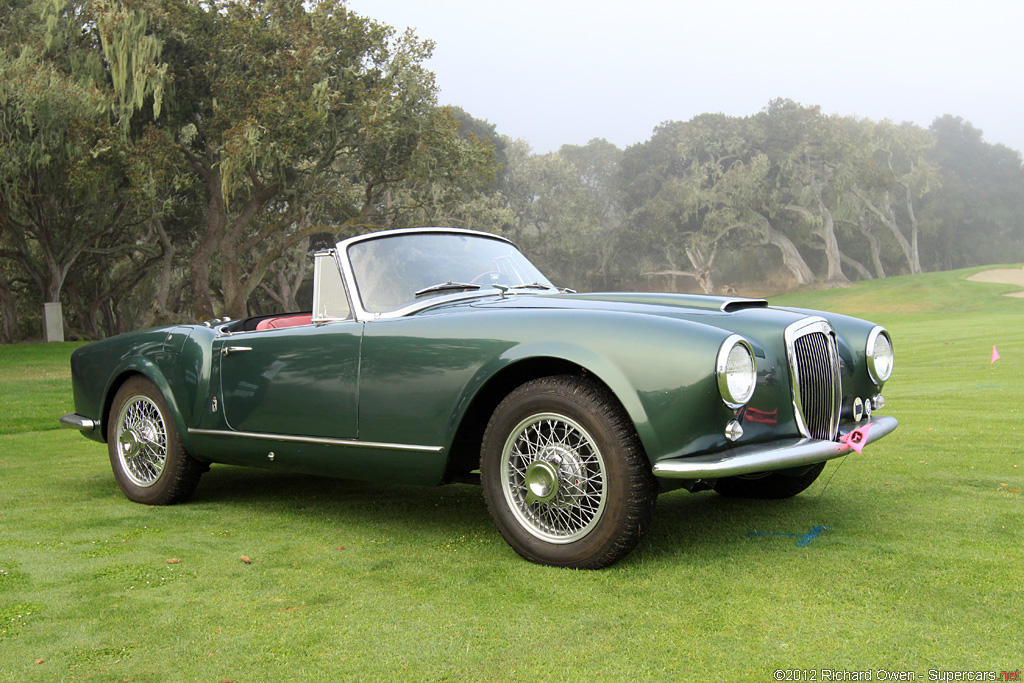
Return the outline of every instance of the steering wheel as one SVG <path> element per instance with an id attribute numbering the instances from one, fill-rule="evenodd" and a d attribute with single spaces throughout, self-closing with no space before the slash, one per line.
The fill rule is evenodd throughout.
<path id="1" fill-rule="evenodd" d="M 501 277 L 501 273 L 497 271 L 485 271 L 472 279 L 471 284 L 490 285 L 499 283 Z"/>

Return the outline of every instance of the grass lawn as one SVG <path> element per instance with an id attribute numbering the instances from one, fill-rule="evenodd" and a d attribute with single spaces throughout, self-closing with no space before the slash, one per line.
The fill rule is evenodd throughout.
<path id="1" fill-rule="evenodd" d="M 592 572 L 546 569 L 520 560 L 491 526 L 479 489 L 464 484 L 431 489 L 363 484 L 218 466 L 204 476 L 192 503 L 162 509 L 133 504 L 123 497 L 112 478 L 104 447 L 56 426 L 56 418 L 72 408 L 66 361 L 73 344 L 0 347 L 0 681 L 336 681 L 340 680 L 771 681 L 775 670 L 816 670 L 795 680 L 829 680 L 827 670 L 911 672 L 928 681 L 928 671 L 1013 671 L 1024 667 L 1020 636 L 1024 626 L 1024 470 L 1020 442 L 1024 435 L 1024 300 L 999 296 L 1013 287 L 963 281 L 974 270 L 887 279 L 842 290 L 791 295 L 774 302 L 860 314 L 887 326 L 894 336 L 898 366 L 884 394 L 900 429 L 862 454 L 829 465 L 812 489 L 788 501 L 741 501 L 679 491 L 660 497 L 651 533 L 634 553 L 610 569 Z M 1003 358 L 990 364 L 993 344 Z"/>

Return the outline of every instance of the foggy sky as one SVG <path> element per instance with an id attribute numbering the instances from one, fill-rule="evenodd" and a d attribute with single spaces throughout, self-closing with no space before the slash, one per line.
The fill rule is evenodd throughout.
<path id="1" fill-rule="evenodd" d="M 656 125 L 667 120 L 684 121 L 707 111 L 743 117 L 761 110 L 772 99 L 783 96 L 807 105 L 820 105 L 825 113 L 914 122 L 926 129 L 936 117 L 947 113 L 962 117 L 984 131 L 986 141 L 1024 150 L 1024 51 L 1018 45 L 1024 34 L 1024 3 L 1019 0 L 976 0 L 972 2 L 881 0 L 626 0 L 611 2 L 605 0 L 348 0 L 350 9 L 403 30 L 412 26 L 420 38 L 437 42 L 429 67 L 436 75 L 441 103 L 459 105 L 472 115 L 495 124 L 499 133 L 529 141 L 537 153 L 602 137 L 622 148 L 648 139 Z"/>

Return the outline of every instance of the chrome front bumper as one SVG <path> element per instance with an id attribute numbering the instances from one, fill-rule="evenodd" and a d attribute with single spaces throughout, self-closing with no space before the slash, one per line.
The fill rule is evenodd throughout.
<path id="1" fill-rule="evenodd" d="M 695 456 L 661 460 L 652 467 L 655 476 L 665 478 L 698 479 L 713 479 L 810 465 L 847 455 L 854 448 L 844 443 L 806 438 L 793 438 L 735 448 L 727 451 Z M 889 416 L 876 415 L 857 423 L 848 423 L 841 426 L 840 432 L 844 435 L 870 423 L 872 426 L 868 433 L 865 445 L 881 439 L 896 429 L 898 420 Z"/>
<path id="2" fill-rule="evenodd" d="M 62 415 L 59 421 L 62 427 L 77 429 L 83 432 L 89 432 L 95 429 L 97 423 L 93 419 L 85 417 L 76 413 Z"/>

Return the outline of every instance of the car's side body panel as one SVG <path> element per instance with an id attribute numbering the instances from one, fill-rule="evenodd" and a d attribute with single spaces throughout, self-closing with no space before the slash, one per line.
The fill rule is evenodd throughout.
<path id="1" fill-rule="evenodd" d="M 550 284 L 524 283 L 518 291 L 498 285 L 445 283 L 424 289 L 401 310 L 372 313 L 363 309 L 344 243 L 338 243 L 337 258 L 320 262 L 340 264 L 348 294 L 337 288 L 339 311 L 351 302 L 355 317 L 345 320 L 303 316 L 274 325 L 258 325 L 260 319 L 142 330 L 77 349 L 72 359 L 77 418 L 89 438 L 104 441 L 107 412 L 120 385 L 135 372 L 149 378 L 166 398 L 184 445 L 196 459 L 356 478 L 435 484 L 445 480 L 455 442 L 467 419 L 484 422 L 495 402 L 492 384 L 507 391 L 529 378 L 539 362 L 593 377 L 609 388 L 630 418 L 654 472 L 669 471 L 658 464 L 690 457 L 778 447 L 782 441 L 807 437 L 804 417 L 795 405 L 792 349 L 784 331 L 812 318 L 829 323 L 843 396 L 838 420 L 848 428 L 858 420 L 854 406 L 880 391 L 866 371 L 866 342 L 876 325 L 856 318 L 807 310 L 770 308 L 764 300 L 672 294 L 556 294 Z M 736 409 L 725 404 L 716 368 L 720 351 L 729 338 L 743 338 L 756 362 L 756 391 Z M 446 235 L 444 245 L 460 250 L 479 237 L 493 250 L 497 237 L 443 229 L 386 232 L 386 239 L 407 235 L 425 245 L 424 236 Z M 375 270 L 373 282 L 394 287 L 412 266 L 405 262 L 388 277 Z M 428 263 L 432 252 L 396 250 L 412 263 Z M 353 245 L 376 239 L 372 234 L 347 241 Z M 481 424 L 472 433 L 482 437 Z"/>
<path id="2" fill-rule="evenodd" d="M 588 372 L 610 388 L 630 416 L 651 463 L 800 436 L 792 401 L 787 357 L 779 329 L 809 315 L 826 315 L 836 329 L 846 395 L 872 393 L 864 369 L 863 342 L 872 324 L 846 316 L 756 307 L 722 313 L 718 299 L 695 307 L 691 298 L 656 295 L 603 297 L 592 295 L 510 297 L 496 301 L 446 305 L 411 316 L 360 323 L 348 321 L 231 334 L 201 326 L 183 326 L 132 333 L 81 348 L 73 359 L 77 413 L 101 421 L 121 378 L 131 373 L 142 373 L 158 386 L 172 408 L 185 445 L 199 459 L 345 477 L 437 484 L 443 479 L 452 442 L 469 406 L 493 376 L 535 359 L 558 359 Z M 738 413 L 746 434 L 734 445 L 724 436 L 724 427 L 737 414 L 721 402 L 712 370 L 718 348 L 730 333 L 740 333 L 752 343 L 758 366 L 758 387 L 751 402 Z M 103 441 L 102 424 L 88 436 Z"/>
<path id="3" fill-rule="evenodd" d="M 221 409 L 228 427 L 233 431 L 293 434 L 341 439 L 357 439 L 358 380 L 363 323 L 339 321 L 326 324 L 264 330 L 217 338 L 213 343 L 213 355 L 219 367 Z"/>

